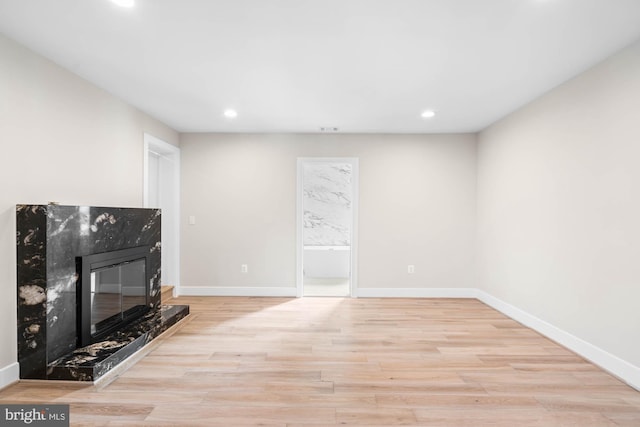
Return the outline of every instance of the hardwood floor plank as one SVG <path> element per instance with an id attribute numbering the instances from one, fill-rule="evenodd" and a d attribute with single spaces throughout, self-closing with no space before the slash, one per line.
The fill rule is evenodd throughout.
<path id="1" fill-rule="evenodd" d="M 98 404 L 120 404 L 141 401 L 140 395 L 141 391 L 117 390 L 108 390 L 75 393 L 56 399 L 57 403 L 66 403 L 71 404 L 75 403 Z M 169 391 L 144 391 L 144 400 L 154 405 L 165 404 L 201 404 L 207 396 L 208 392 L 180 391 L 171 390 Z"/>
<path id="2" fill-rule="evenodd" d="M 292 424 L 277 422 L 259 422 L 239 423 L 229 424 L 229 421 L 225 419 L 210 419 L 204 418 L 200 420 L 191 419 L 187 421 L 161 421 L 157 420 L 149 421 L 112 421 L 105 425 L 108 427 L 180 427 L 186 426 L 193 427 L 269 427 L 287 427 Z"/>
<path id="3" fill-rule="evenodd" d="M 556 412 L 559 411 L 582 412 L 611 413 L 632 413 L 640 416 L 640 409 L 622 399 L 605 397 L 597 397 L 585 396 L 581 397 L 573 396 L 548 396 L 546 397 L 538 397 L 537 399 L 547 410 Z"/>
<path id="4" fill-rule="evenodd" d="M 331 394 L 335 392 L 335 387 L 333 382 L 323 381 L 316 381 L 300 383 L 276 381 L 269 381 L 263 387 L 265 392 L 270 393 L 299 393 L 308 395 L 321 394 Z"/>
<path id="5" fill-rule="evenodd" d="M 626 427 L 636 427 L 640 426 L 640 415 L 636 413 L 605 413 L 604 416 L 615 423 L 617 426 Z"/>
<path id="6" fill-rule="evenodd" d="M 98 422 L 102 423 L 106 419 L 116 418 L 120 420 L 145 420 L 150 413 L 155 409 L 153 404 L 146 405 L 134 403 L 122 404 L 93 403 L 79 402 L 74 402 L 70 404 L 70 424 L 74 424 L 77 422 Z"/>
<path id="7" fill-rule="evenodd" d="M 207 405 L 238 406 L 264 406 L 268 407 L 277 406 L 300 406 L 312 408 L 320 407 L 323 408 L 347 408 L 351 407 L 368 408 L 375 408 L 377 403 L 374 395 L 348 394 L 322 393 L 310 394 L 297 392 L 293 390 L 286 390 L 281 389 L 272 393 L 239 393 L 213 392 L 207 393 L 203 403 Z"/>
<path id="8" fill-rule="evenodd" d="M 396 384 L 409 384 L 419 382 L 422 384 L 445 383 L 449 384 L 456 383 L 461 384 L 465 382 L 456 372 L 445 372 L 436 370 L 416 371 L 380 371 L 376 372 L 372 371 L 354 371 L 346 369 L 338 370 L 333 370 L 322 371 L 322 380 L 327 381 L 331 381 L 337 384 L 354 381 L 368 381 L 379 382 L 386 381 Z"/>
<path id="9" fill-rule="evenodd" d="M 471 410 L 481 408 L 484 410 L 495 409 L 540 409 L 543 405 L 538 400 L 533 397 L 523 396 L 498 396 L 476 395 L 447 395 L 419 394 L 399 394 L 377 395 L 376 400 L 377 404 L 383 407 L 399 407 L 419 409 L 438 409 L 443 410 L 448 409 L 453 411 L 460 410 Z"/>
<path id="10" fill-rule="evenodd" d="M 551 414 L 543 409 L 535 410 L 519 410 L 503 409 L 499 410 L 495 409 L 463 410 L 416 410 L 418 425 L 433 427 L 512 427 L 516 426 L 541 427 L 612 427 L 616 425 L 613 421 L 600 414 L 569 413 L 559 414 Z"/>
<path id="11" fill-rule="evenodd" d="M 209 406 L 201 405 L 164 405 L 155 408 L 145 421 L 158 421 L 181 422 L 188 425 L 190 421 L 206 419 L 215 420 L 219 423 L 226 422 L 230 427 L 240 424 L 306 422 L 312 417 L 313 421 L 319 423 L 336 423 L 336 410 L 332 408 L 273 406 L 275 407 L 233 406 L 229 407 L 213 405 Z"/>
<path id="12" fill-rule="evenodd" d="M 409 409 L 387 408 L 380 407 L 376 408 L 364 408 L 360 409 L 348 408 L 340 408 L 336 410 L 336 420 L 338 424 L 343 425 L 377 426 L 382 425 L 415 425 L 417 421 L 414 411 Z"/>
<path id="13" fill-rule="evenodd" d="M 486 394 L 485 388 L 477 384 L 459 383 L 448 384 L 442 383 L 426 384 L 421 382 L 409 383 L 401 383 L 395 384 L 388 381 L 360 381 L 358 382 L 351 382 L 334 384 L 335 393 L 361 393 L 366 394 L 375 393 L 376 395 L 381 394 L 415 393 L 419 394 L 424 393 L 428 393 L 436 395 L 447 394 Z"/>

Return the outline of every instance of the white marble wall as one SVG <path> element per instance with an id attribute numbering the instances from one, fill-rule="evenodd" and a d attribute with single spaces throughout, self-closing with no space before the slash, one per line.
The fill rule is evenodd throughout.
<path id="1" fill-rule="evenodd" d="M 304 198 L 303 202 L 304 212 L 304 246 L 350 246 L 350 233 L 352 194 L 351 190 L 352 168 L 350 164 L 334 163 L 336 164 L 308 164 L 304 166 L 304 179 L 303 184 Z"/>

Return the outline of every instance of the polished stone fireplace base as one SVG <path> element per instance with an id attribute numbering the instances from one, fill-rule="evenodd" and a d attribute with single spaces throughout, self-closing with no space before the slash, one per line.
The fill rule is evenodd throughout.
<path id="1" fill-rule="evenodd" d="M 64 380 L 95 381 L 101 377 L 144 346 L 181 320 L 189 314 L 189 306 L 183 305 L 162 305 L 159 309 L 130 324 L 101 341 L 85 347 L 79 348 L 49 364 L 47 375 L 47 379 Z"/>

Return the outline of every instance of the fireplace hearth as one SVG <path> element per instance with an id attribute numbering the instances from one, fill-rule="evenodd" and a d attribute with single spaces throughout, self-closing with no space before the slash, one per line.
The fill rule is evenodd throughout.
<path id="1" fill-rule="evenodd" d="M 21 379 L 96 380 L 188 314 L 188 306 L 160 306 L 161 254 L 160 209 L 66 206 L 52 205 L 18 205 L 16 212 L 17 237 L 18 357 Z"/>

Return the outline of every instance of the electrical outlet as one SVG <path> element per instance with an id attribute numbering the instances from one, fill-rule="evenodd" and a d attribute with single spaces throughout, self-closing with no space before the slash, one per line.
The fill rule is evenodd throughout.
<path id="1" fill-rule="evenodd" d="M 195 225 L 196 223 L 196 217 L 192 215 L 188 217 L 188 221 L 189 225 Z"/>
<path id="2" fill-rule="evenodd" d="M 242 264 L 241 267 L 241 273 L 248 273 L 248 265 L 246 264 Z"/>
<path id="3" fill-rule="evenodd" d="M 408 274 L 414 274 L 415 272 L 415 266 L 413 265 L 408 265 L 407 270 Z"/>

